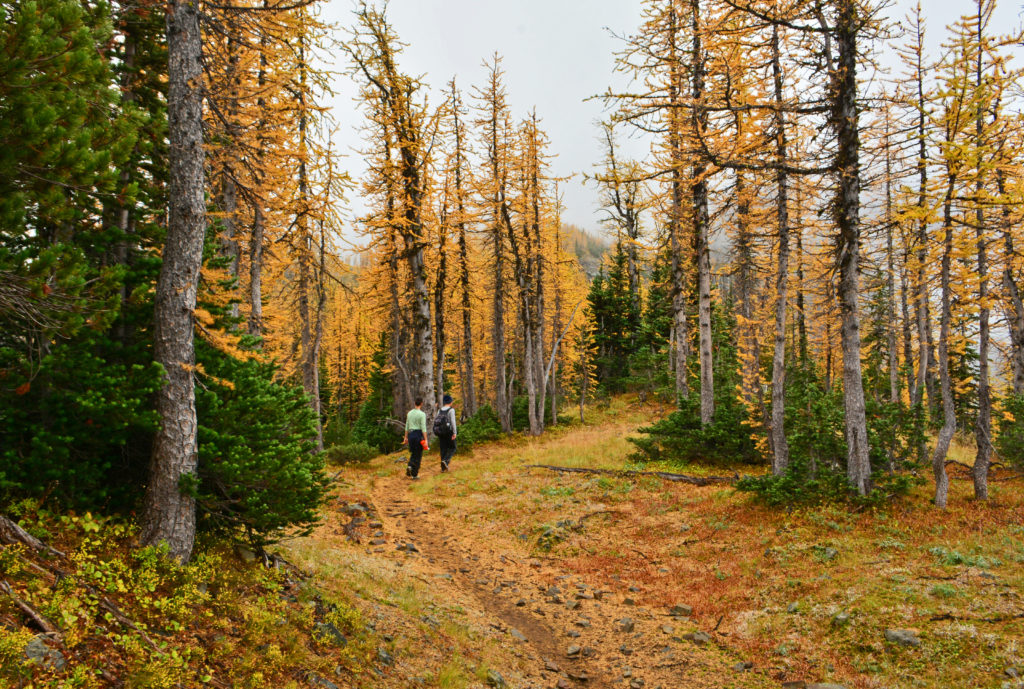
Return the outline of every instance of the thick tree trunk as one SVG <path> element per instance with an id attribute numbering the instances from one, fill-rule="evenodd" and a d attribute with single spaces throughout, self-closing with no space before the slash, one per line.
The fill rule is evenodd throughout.
<path id="1" fill-rule="evenodd" d="M 804 286 L 804 254 L 802 237 L 803 233 L 801 225 L 802 221 L 802 199 L 800 193 L 801 186 L 797 185 L 796 206 L 797 217 L 794 229 L 796 241 L 797 258 L 796 275 L 796 312 L 798 348 L 798 353 L 800 364 L 805 367 L 809 361 L 808 340 L 806 325 Z"/>
<path id="2" fill-rule="evenodd" d="M 434 289 L 434 333 L 436 345 L 436 365 L 435 369 L 436 401 L 438 410 L 443 404 L 443 397 L 445 393 L 444 372 L 447 342 L 445 326 L 446 295 L 448 275 L 447 260 L 447 247 L 448 219 L 447 208 L 443 208 L 441 216 L 438 268 Z"/>
<path id="3" fill-rule="evenodd" d="M 265 123 L 261 119 L 258 123 L 256 162 L 256 187 L 253 191 L 253 223 L 251 233 L 249 251 L 249 261 L 250 283 L 249 290 L 250 312 L 248 327 L 249 334 L 259 337 L 263 335 L 262 294 L 262 273 L 265 227 L 265 219 L 263 205 L 262 173 L 260 169 L 264 162 L 264 133 Z M 264 112 L 266 106 L 263 92 L 266 82 L 266 76 L 268 64 L 267 47 L 268 38 L 263 34 L 260 41 L 260 53 L 257 83 L 260 95 L 257 99 L 257 108 L 260 113 Z M 267 9 L 269 0 L 263 0 L 262 8 Z"/>
<path id="4" fill-rule="evenodd" d="M 839 227 L 838 256 L 840 275 L 839 292 L 842 322 L 843 375 L 848 477 L 852 486 L 863 496 L 871 491 L 871 475 L 861 363 L 861 342 L 858 313 L 860 232 L 859 213 L 860 173 L 859 164 L 859 141 L 856 74 L 857 56 L 858 6 L 856 0 L 839 0 L 836 31 L 838 63 L 834 77 L 836 103 L 834 115 L 837 132 L 837 171 L 839 176 L 836 206 Z"/>
<path id="5" fill-rule="evenodd" d="M 736 285 L 739 307 L 743 322 L 742 344 L 744 351 L 742 393 L 748 407 L 752 409 L 761 409 L 760 346 L 758 335 L 758 325 L 754 308 L 754 274 L 755 270 L 753 240 L 750 229 L 750 202 L 743 171 L 737 171 L 735 185 L 737 235 L 734 250 L 736 258 Z"/>
<path id="6" fill-rule="evenodd" d="M 890 144 L 888 112 L 886 118 L 885 147 L 885 227 L 887 270 L 887 314 L 889 322 L 887 326 L 888 370 L 890 387 L 890 402 L 895 405 L 900 401 L 899 392 L 899 371 L 897 341 L 897 326 L 895 280 L 895 262 L 893 238 L 892 161 Z"/>
<path id="7" fill-rule="evenodd" d="M 262 269 L 264 236 L 265 232 L 263 211 L 259 200 L 255 200 L 254 215 L 249 245 L 249 292 L 250 312 L 248 322 L 248 331 L 250 335 L 261 337 L 263 332 L 262 297 Z"/>
<path id="8" fill-rule="evenodd" d="M 784 474 L 789 464 L 789 450 L 784 428 L 785 410 L 785 336 L 788 290 L 789 260 L 789 218 L 788 195 L 789 181 L 787 172 L 782 167 L 788 160 L 787 143 L 783 110 L 783 85 L 778 32 L 778 27 L 773 25 L 772 40 L 772 63 L 774 86 L 774 100 L 777 108 L 775 120 L 776 133 L 776 155 L 779 165 L 776 171 L 778 250 L 776 280 L 775 328 L 772 373 L 771 430 L 773 454 L 772 470 L 775 475 Z"/>
<path id="9" fill-rule="evenodd" d="M 928 416 L 926 412 L 930 409 L 934 395 L 930 376 L 932 345 L 928 287 L 926 273 L 928 220 L 923 211 L 927 207 L 928 181 L 926 125 L 927 112 L 923 86 L 924 67 L 919 33 L 918 42 L 916 81 L 917 90 L 918 188 L 918 211 L 920 215 L 917 226 L 916 248 L 917 262 L 915 301 L 915 311 L 919 347 L 918 360 L 918 373 L 913 400 L 916 410 L 916 422 L 920 431 L 925 429 Z M 927 451 L 926 442 L 922 437 L 918 450 L 918 461 L 923 461 Z M 928 407 L 924 406 L 926 394 Z"/>
<path id="10" fill-rule="evenodd" d="M 530 374 L 534 377 L 534 385 L 537 390 L 534 411 L 536 422 L 536 435 L 544 431 L 547 389 L 545 377 L 545 329 L 544 250 L 541 223 L 540 151 L 536 115 L 535 111 L 531 120 L 531 134 L 533 142 L 531 146 L 530 184 L 531 190 L 531 214 L 532 246 L 531 237 L 527 237 L 527 247 L 531 254 L 533 263 L 532 279 L 534 287 L 534 309 L 533 322 L 534 326 L 533 345 L 535 350 L 533 368 Z"/>
<path id="11" fill-rule="evenodd" d="M 168 76 L 169 203 L 167 234 L 155 298 L 154 358 L 164 368 L 164 383 L 157 395 L 156 406 L 161 421 L 154 444 L 142 518 L 141 542 L 148 545 L 167 543 L 169 557 L 184 563 L 190 559 L 195 538 L 195 500 L 183 489 L 182 482 L 196 473 L 198 454 L 193 370 L 195 365 L 193 321 L 206 225 L 203 134 L 202 129 L 202 43 L 197 5 L 183 0 L 175 0 L 167 14 Z"/>
<path id="12" fill-rule="evenodd" d="M 1015 250 L 1010 205 L 1004 202 L 1002 206 L 1002 230 L 1005 256 L 1002 282 L 1008 303 L 1006 311 L 1010 340 L 1010 359 L 1012 375 L 1012 389 L 1014 395 L 1024 395 L 1024 302 L 1012 269 Z M 997 170 L 997 181 L 1000 197 L 1006 198 L 1005 173 L 1001 170 Z"/>
<path id="13" fill-rule="evenodd" d="M 472 416 L 476 414 L 478 407 L 476 396 L 472 317 L 471 291 L 468 260 L 468 249 L 465 224 L 460 222 L 459 233 L 461 272 L 463 332 L 463 355 L 465 372 L 463 378 L 463 408 L 466 416 Z"/>
<path id="14" fill-rule="evenodd" d="M 713 422 L 715 410 L 714 387 L 714 365 L 712 353 L 711 273 L 710 256 L 707 167 L 703 162 L 699 162 L 693 169 L 694 180 L 692 188 L 693 200 L 693 218 L 698 280 L 698 308 L 701 424 L 707 425 Z M 695 131 L 704 131 L 707 125 L 707 117 L 700 106 L 704 93 L 704 71 L 705 67 L 702 43 L 702 28 L 700 24 L 700 0 L 691 0 L 693 42 L 692 69 L 693 126 Z"/>
<path id="15" fill-rule="evenodd" d="M 297 219 L 300 245 L 297 257 L 298 261 L 299 285 L 298 302 L 301 325 L 300 341 L 302 357 L 301 364 L 303 387 L 315 416 L 316 432 L 315 442 L 318 452 L 323 450 L 323 432 L 319 383 L 320 337 L 314 334 L 320 331 L 321 302 L 315 310 L 315 323 L 310 307 L 311 274 L 314 257 L 313 243 L 309 225 L 309 183 L 305 155 L 307 148 L 307 116 L 305 99 L 306 71 L 304 45 L 300 42 L 299 52 L 300 64 L 300 79 L 298 105 L 300 109 L 299 128 L 300 149 L 303 155 L 299 165 L 299 215 Z"/>
<path id="16" fill-rule="evenodd" d="M 689 336 L 686 309 L 687 304 L 682 250 L 683 196 L 682 166 L 684 161 L 682 123 L 683 74 L 677 45 L 678 33 L 678 20 L 673 2 L 670 9 L 669 45 L 672 74 L 669 90 L 669 144 L 671 160 L 671 202 L 669 223 L 672 283 L 673 332 L 675 345 L 672 366 L 675 373 L 675 389 L 677 400 L 690 396 L 687 364 L 689 353 Z"/>
<path id="17" fill-rule="evenodd" d="M 941 264 L 941 310 L 938 358 L 944 422 L 939 433 L 932 461 L 932 466 L 936 484 L 935 495 L 935 505 L 944 509 L 947 504 L 949 481 L 945 466 L 945 462 L 949 446 L 956 430 L 956 420 L 949 363 L 948 341 L 951 333 L 951 269 L 953 246 L 953 232 L 952 199 L 955 187 L 955 176 L 949 173 L 944 209 L 943 225 L 944 231 L 943 250 Z"/>
<path id="18" fill-rule="evenodd" d="M 463 341 L 462 345 L 464 373 L 462 377 L 463 399 L 463 413 L 468 417 L 476 414 L 478 407 L 476 392 L 472 321 L 471 286 L 463 190 L 462 169 L 463 157 L 462 130 L 457 99 L 453 112 L 455 144 L 455 165 L 454 174 L 458 219 L 461 297 L 462 297 Z M 457 94 L 453 80 L 453 95 Z"/>
<path id="19" fill-rule="evenodd" d="M 493 243 L 494 259 L 493 326 L 492 330 L 495 388 L 495 406 L 503 432 L 510 433 L 512 429 L 511 420 L 511 402 L 508 398 L 506 362 L 506 347 L 504 327 L 505 316 L 504 311 L 504 268 L 503 241 L 498 223 L 502 222 L 500 218 L 496 218 L 492 237 Z"/>

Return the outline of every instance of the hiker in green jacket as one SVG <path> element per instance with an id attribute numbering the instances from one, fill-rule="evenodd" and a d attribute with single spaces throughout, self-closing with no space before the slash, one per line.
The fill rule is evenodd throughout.
<path id="1" fill-rule="evenodd" d="M 406 475 L 416 481 L 419 472 L 423 450 L 427 448 L 426 414 L 421 409 L 423 401 L 421 397 L 416 397 L 415 402 L 415 408 L 408 411 L 405 429 L 405 434 L 403 442 L 409 446 L 410 455 L 406 471 Z"/>

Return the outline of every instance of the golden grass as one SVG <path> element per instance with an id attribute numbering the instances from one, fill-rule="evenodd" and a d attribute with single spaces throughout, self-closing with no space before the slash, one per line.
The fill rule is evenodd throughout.
<path id="1" fill-rule="evenodd" d="M 532 464 L 610 468 L 630 467 L 628 434 L 651 419 L 651 412 L 618 398 L 605 410 L 588 410 L 588 425 L 554 430 L 539 438 L 514 437 L 456 456 L 451 475 L 437 473 L 436 451 L 424 461 L 423 479 L 409 487 L 412 494 L 440 512 L 470 542 L 523 557 L 542 556 L 599 587 L 622 593 L 630 584 L 641 590 L 632 597 L 653 609 L 684 602 L 694 607 L 692 629 L 717 629 L 727 652 L 755 664 L 757 677 L 772 680 L 830 681 L 859 689 L 896 686 L 933 687 L 1003 687 L 1005 667 L 1024 668 L 1024 543 L 1024 481 L 993 481 L 989 503 L 974 502 L 964 468 L 951 467 L 950 508 L 939 511 L 930 504 L 932 485 L 920 485 L 904 500 L 878 509 L 852 509 L 847 505 L 781 510 L 766 508 L 724 486 L 700 488 L 652 479 L 560 474 L 525 467 Z M 355 483 L 399 479 L 403 466 L 381 457 Z M 883 638 L 887 628 L 915 629 L 923 642 L 918 649 L 901 648 Z M 972 465 L 973 447 L 955 441 L 949 459 Z M 462 669 L 444 669 L 444 686 L 462 686 Z M 708 468 L 688 467 L 687 473 L 717 472 Z M 468 647 L 477 642 L 467 635 L 458 642 Z M 834 621 L 840 612 L 850 617 L 844 625 Z M 377 585 L 397 587 L 397 578 Z M 580 528 L 553 528 L 567 522 Z M 544 538 L 552 528 L 557 538 Z"/>

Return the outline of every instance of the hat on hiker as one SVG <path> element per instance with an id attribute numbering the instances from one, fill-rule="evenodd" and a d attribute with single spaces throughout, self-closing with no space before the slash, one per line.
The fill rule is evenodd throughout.
<path id="1" fill-rule="evenodd" d="M 453 400 L 453 399 L 449 394 L 445 394 L 443 397 L 443 403 L 444 405 L 448 405 L 452 404 Z"/>

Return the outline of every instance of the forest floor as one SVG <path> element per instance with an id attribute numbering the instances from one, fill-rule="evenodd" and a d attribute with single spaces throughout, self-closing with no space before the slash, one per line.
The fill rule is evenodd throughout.
<path id="1" fill-rule="evenodd" d="M 418 482 L 404 477 L 404 455 L 381 456 L 366 467 L 343 469 L 326 520 L 311 537 L 288 542 L 285 556 L 315 575 L 318 585 L 351 599 L 390 647 L 389 662 L 358 678 L 353 687 L 657 688 L 802 687 L 822 683 L 860 689 L 888 687 L 1024 687 L 1024 519 L 1024 482 L 997 472 L 989 504 L 973 503 L 965 471 L 955 470 L 948 510 L 939 512 L 930 504 L 928 484 L 896 504 L 868 510 L 839 506 L 782 511 L 762 506 L 724 484 L 701 487 L 644 476 L 562 474 L 529 465 L 629 469 L 631 447 L 626 438 L 658 411 L 617 400 L 582 426 L 555 429 L 536 439 L 517 438 L 477 448 L 471 455 L 456 455 L 449 474 L 440 474 L 436 449 L 427 456 Z"/>

